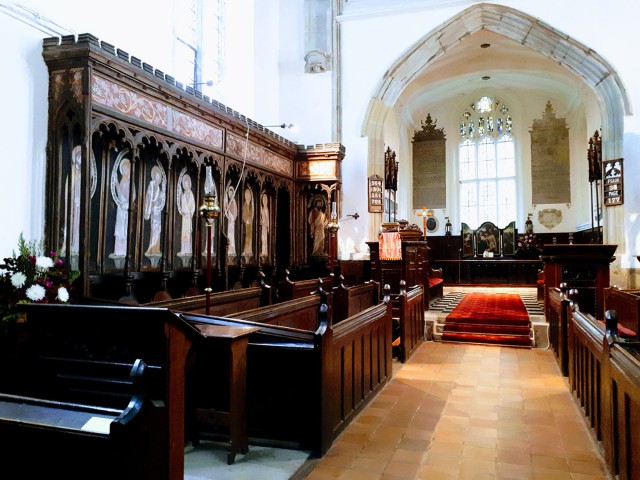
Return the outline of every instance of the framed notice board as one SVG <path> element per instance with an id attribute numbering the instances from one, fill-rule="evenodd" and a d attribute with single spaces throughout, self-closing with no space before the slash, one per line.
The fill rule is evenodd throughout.
<path id="1" fill-rule="evenodd" d="M 382 213 L 384 210 L 384 179 L 378 175 L 374 174 L 368 178 L 368 213 Z"/>
<path id="2" fill-rule="evenodd" d="M 602 161 L 603 171 L 604 206 L 623 205 L 623 158 L 618 159 Z"/>

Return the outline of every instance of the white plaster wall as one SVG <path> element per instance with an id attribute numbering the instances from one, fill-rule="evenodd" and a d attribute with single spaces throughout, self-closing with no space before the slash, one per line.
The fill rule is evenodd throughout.
<path id="1" fill-rule="evenodd" d="M 41 54 L 41 42 L 42 34 L 0 13 L 0 35 L 4 45 L 11 44 L 11 48 L 2 48 L 3 73 L 0 77 L 0 103 L 4 109 L 0 119 L 0 143 L 2 150 L 0 157 L 0 218 L 2 233 L 0 237 L 0 260 L 11 255 L 17 244 L 18 237 L 22 231 L 26 239 L 40 239 L 44 228 L 44 184 L 45 150 L 47 134 L 47 99 L 48 75 Z"/>

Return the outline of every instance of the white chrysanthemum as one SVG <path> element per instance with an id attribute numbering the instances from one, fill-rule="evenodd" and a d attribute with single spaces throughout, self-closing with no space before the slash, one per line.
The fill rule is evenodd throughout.
<path id="1" fill-rule="evenodd" d="M 40 256 L 36 258 L 36 268 L 40 271 L 45 272 L 49 269 L 53 267 L 53 259 L 49 257 L 45 256 Z"/>
<path id="2" fill-rule="evenodd" d="M 34 284 L 27 289 L 25 293 L 28 299 L 35 302 L 42 300 L 45 296 L 46 291 L 44 287 L 38 284 Z"/>
<path id="3" fill-rule="evenodd" d="M 69 294 L 68 290 L 64 287 L 59 287 L 58 290 L 57 295 L 57 299 L 61 301 L 62 302 L 67 302 L 69 299 Z"/>
<path id="4" fill-rule="evenodd" d="M 26 280 L 26 276 L 21 272 L 17 272 L 12 275 L 11 276 L 11 283 L 13 287 L 18 288 L 22 288 L 25 284 Z"/>

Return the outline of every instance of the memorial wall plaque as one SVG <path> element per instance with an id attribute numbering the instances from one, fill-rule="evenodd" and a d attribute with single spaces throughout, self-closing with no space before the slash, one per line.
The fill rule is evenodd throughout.
<path id="1" fill-rule="evenodd" d="M 550 102 L 547 103 L 542 119 L 534 119 L 531 131 L 531 164 L 532 186 L 532 204 L 542 205 L 546 204 L 571 203 L 569 137 L 565 119 L 556 117 Z"/>
<path id="2" fill-rule="evenodd" d="M 413 209 L 426 208 L 435 209 L 446 208 L 446 139 L 414 142 L 413 147 Z"/>

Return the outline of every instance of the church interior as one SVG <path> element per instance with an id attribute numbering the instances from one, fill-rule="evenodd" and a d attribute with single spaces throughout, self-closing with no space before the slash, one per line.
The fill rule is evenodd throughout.
<path id="1" fill-rule="evenodd" d="M 0 130 L 5 156 L 0 186 L 0 435 L 10 446 L 0 451 L 0 462 L 31 479 L 53 472 L 66 478 L 202 479 L 207 478 L 517 478 L 640 479 L 638 419 L 640 415 L 640 194 L 636 158 L 640 153 L 640 71 L 628 49 L 640 7 L 631 0 L 605 7 L 595 2 L 431 0 L 170 0 L 111 3 L 94 12 L 70 0 L 0 3 L 0 26 L 6 45 L 0 91 L 6 107 Z M 26 444 L 47 445 L 36 463 Z"/>

